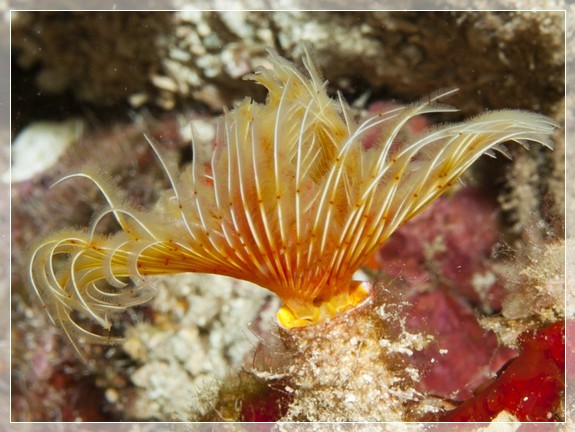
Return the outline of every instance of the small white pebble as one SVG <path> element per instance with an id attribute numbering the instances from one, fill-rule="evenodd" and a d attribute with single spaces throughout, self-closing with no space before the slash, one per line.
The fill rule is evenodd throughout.
<path id="1" fill-rule="evenodd" d="M 138 108 L 145 104 L 148 100 L 148 96 L 144 93 L 134 93 L 128 97 L 128 101 L 133 108 Z"/>
<path id="2" fill-rule="evenodd" d="M 54 165 L 69 146 L 78 140 L 83 133 L 84 123 L 80 120 L 75 119 L 62 122 L 51 122 L 43 121 L 32 123 L 20 132 L 14 140 L 11 151 L 12 155 L 11 180 L 15 182 L 27 180 L 44 171 Z M 10 172 L 2 174 L 2 179 L 5 183 L 10 181 Z"/>
<path id="3" fill-rule="evenodd" d="M 211 32 L 211 28 L 204 22 L 199 22 L 196 28 L 197 32 L 199 35 L 204 37 L 210 34 Z"/>
<path id="4" fill-rule="evenodd" d="M 160 75 L 155 75 L 151 77 L 153 85 L 163 90 L 173 93 L 177 92 L 178 86 L 176 82 L 171 78 L 166 76 Z"/>

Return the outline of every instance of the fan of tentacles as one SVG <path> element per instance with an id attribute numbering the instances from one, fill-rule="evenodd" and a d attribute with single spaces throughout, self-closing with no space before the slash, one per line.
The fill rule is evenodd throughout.
<path id="1" fill-rule="evenodd" d="M 109 330 L 114 314 L 148 301 L 153 294 L 142 281 L 149 276 L 187 272 L 216 273 L 253 282 L 277 294 L 284 303 L 278 313 L 278 322 L 286 328 L 313 324 L 358 305 L 369 295 L 367 286 L 351 279 L 366 257 L 380 247 L 394 231 L 448 189 L 465 170 L 484 153 L 493 154 L 493 150 L 507 154 L 502 142 L 536 142 L 552 149 L 550 137 L 557 124 L 543 115 L 513 110 L 491 111 L 461 123 L 444 125 L 427 131 L 404 143 L 398 139 L 410 118 L 425 114 L 456 110 L 437 101 L 455 90 L 438 93 L 415 104 L 392 109 L 357 123 L 342 98 L 332 99 L 326 93 L 325 84 L 307 54 L 303 59 L 305 71 L 270 51 L 271 68 L 261 70 L 249 77 L 270 91 L 264 105 L 246 99 L 222 117 L 210 157 L 204 161 L 195 147 L 191 164 L 180 170 L 161 156 L 151 142 L 171 184 L 158 205 L 146 212 L 129 205 L 120 191 L 95 169 L 67 177 L 87 177 L 99 187 L 107 202 L 107 208 L 95 216 L 87 230 L 65 230 L 40 241 L 32 251 L 27 275 L 53 320 L 63 328 L 72 341 L 79 336 L 93 342 L 111 342 L 110 337 L 87 330 L 87 317 Z M 97 235 L 97 227 L 103 218 L 113 216 L 122 230 L 112 236 Z M 365 137 L 368 133 L 376 136 L 375 144 L 365 146 Z"/>

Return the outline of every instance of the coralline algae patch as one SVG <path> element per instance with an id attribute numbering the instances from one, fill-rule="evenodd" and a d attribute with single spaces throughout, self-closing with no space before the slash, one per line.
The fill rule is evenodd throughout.
<path id="1" fill-rule="evenodd" d="M 454 410 L 438 418 L 442 421 L 464 422 L 471 421 L 489 421 L 502 411 L 506 411 L 514 416 L 518 421 L 541 422 L 557 420 L 557 413 L 562 403 L 565 386 L 565 327 L 563 322 L 558 322 L 536 332 L 523 335 L 521 342 L 521 353 L 500 372 L 496 380 L 484 388 L 472 399 L 464 403 Z"/>
<path id="2" fill-rule="evenodd" d="M 423 291 L 432 286 L 455 292 L 471 303 L 487 311 L 500 310 L 503 291 L 498 275 L 494 268 L 494 262 L 490 256 L 501 231 L 496 203 L 485 191 L 475 187 L 466 187 L 450 196 L 442 196 L 429 208 L 412 221 L 408 222 L 393 235 L 375 257 L 381 270 L 389 275 L 400 279 L 415 291 Z"/>
<path id="3" fill-rule="evenodd" d="M 472 308 L 459 298 L 443 290 L 432 291 L 414 296 L 406 310 L 407 318 L 406 323 L 409 330 L 413 332 L 429 332 L 433 337 L 433 342 L 420 351 L 415 351 L 411 359 L 414 365 L 422 372 L 422 377 L 416 387 L 424 393 L 436 395 L 445 399 L 459 402 L 471 398 L 474 390 L 490 378 L 510 359 L 516 355 L 512 349 L 499 347 L 495 334 L 484 330 L 479 324 Z"/>

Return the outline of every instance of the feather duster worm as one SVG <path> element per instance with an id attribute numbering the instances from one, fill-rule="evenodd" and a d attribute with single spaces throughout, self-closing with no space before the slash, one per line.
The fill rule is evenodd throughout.
<path id="1" fill-rule="evenodd" d="M 408 120 L 423 114 L 456 111 L 437 101 L 455 90 L 438 93 L 415 104 L 395 108 L 357 124 L 340 96 L 335 101 L 326 94 L 325 84 L 306 53 L 303 62 L 307 73 L 270 51 L 271 69 L 263 69 L 249 77 L 270 91 L 264 105 L 246 99 L 222 117 L 211 160 L 202 160 L 194 147 L 194 161 L 181 172 L 155 151 L 172 184 L 157 208 L 144 212 L 126 203 L 122 193 L 94 168 L 65 178 L 84 176 L 98 185 L 108 204 L 85 231 L 62 231 L 40 241 L 30 254 L 28 278 L 55 322 L 61 326 L 72 340 L 79 335 L 92 342 L 111 342 L 111 338 L 91 332 L 82 324 L 87 317 L 109 330 L 111 315 L 149 300 L 153 294 L 141 281 L 147 276 L 185 272 L 215 273 L 251 281 L 277 294 L 284 304 L 278 313 L 279 324 L 289 328 L 311 324 L 360 304 L 368 295 L 367 286 L 351 279 L 366 256 L 378 249 L 400 225 L 414 216 L 440 195 L 483 153 L 506 152 L 502 142 L 514 141 L 526 146 L 527 140 L 552 148 L 550 136 L 558 124 L 543 115 L 509 110 L 489 112 L 462 123 L 446 125 L 429 130 L 409 142 L 396 143 Z M 97 235 L 98 223 L 109 214 L 114 217 L 122 230 L 112 236 Z M 366 147 L 361 142 L 366 133 L 377 134 L 376 144 Z"/>

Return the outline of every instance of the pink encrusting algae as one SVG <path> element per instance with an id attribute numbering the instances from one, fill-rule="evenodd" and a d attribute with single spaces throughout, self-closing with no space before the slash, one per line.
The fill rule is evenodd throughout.
<path id="1" fill-rule="evenodd" d="M 456 90 L 440 92 L 414 104 L 393 108 L 358 124 L 340 95 L 335 101 L 327 95 L 325 84 L 307 54 L 303 60 L 306 72 L 270 51 L 271 68 L 261 70 L 249 77 L 270 91 L 264 105 L 246 99 L 222 117 L 211 157 L 203 160 L 195 142 L 193 162 L 182 170 L 162 156 L 150 141 L 172 185 L 155 208 L 144 212 L 127 203 L 122 193 L 97 168 L 89 167 L 82 173 L 65 177 L 85 177 L 96 183 L 109 205 L 96 216 L 88 230 L 67 230 L 53 234 L 32 248 L 27 276 L 55 322 L 61 326 L 73 342 L 77 335 L 94 342 L 111 342 L 111 337 L 94 333 L 83 321 L 86 317 L 110 330 L 112 315 L 148 301 L 154 294 L 142 281 L 145 276 L 190 272 L 215 273 L 251 281 L 277 294 L 284 303 L 277 316 L 281 325 L 288 328 L 313 324 L 358 305 L 368 297 L 367 285 L 351 279 L 365 258 L 376 251 L 396 229 L 447 190 L 468 167 L 484 153 L 507 152 L 501 143 L 513 140 L 525 146 L 528 140 L 552 148 L 550 137 L 558 124 L 544 115 L 512 110 L 488 112 L 461 123 L 449 124 L 427 130 L 406 142 L 397 141 L 409 121 L 424 114 L 457 111 L 437 101 Z M 122 229 L 113 236 L 98 235 L 98 224 L 112 215 Z M 366 134 L 376 134 L 369 147 L 362 144 Z"/>

